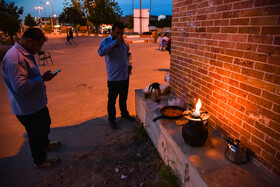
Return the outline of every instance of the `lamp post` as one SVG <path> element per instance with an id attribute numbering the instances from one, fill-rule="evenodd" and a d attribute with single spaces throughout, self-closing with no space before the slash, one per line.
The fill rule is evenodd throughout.
<path id="1" fill-rule="evenodd" d="M 42 23 L 41 25 L 42 20 L 41 19 L 41 15 L 40 10 L 44 9 L 43 8 L 43 7 L 38 6 L 34 8 L 39 11 L 40 23 L 40 29 L 42 29 Z"/>
<path id="2" fill-rule="evenodd" d="M 46 5 L 49 5 L 49 2 L 47 0 L 45 3 L 41 2 L 39 3 L 42 3 L 44 7 L 45 15 L 45 17 L 47 17 L 46 12 Z"/>

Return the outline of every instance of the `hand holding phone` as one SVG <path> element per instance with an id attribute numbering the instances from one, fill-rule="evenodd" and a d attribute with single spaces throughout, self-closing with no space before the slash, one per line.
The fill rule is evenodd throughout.
<path id="1" fill-rule="evenodd" d="M 62 70 L 58 69 L 57 71 L 52 72 L 52 74 L 56 74 Z"/>

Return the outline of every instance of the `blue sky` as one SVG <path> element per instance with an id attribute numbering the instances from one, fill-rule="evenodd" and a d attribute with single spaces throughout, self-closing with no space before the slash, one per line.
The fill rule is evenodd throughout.
<path id="1" fill-rule="evenodd" d="M 172 6 L 173 0 L 146 0 L 142 0 L 142 8 L 145 9 L 149 9 L 150 7 L 150 1 L 151 1 L 152 16 L 153 15 L 172 15 Z M 24 10 L 24 14 L 25 16 L 29 13 L 34 17 L 38 17 L 39 15 L 39 11 L 35 10 L 35 6 L 41 6 L 43 7 L 44 2 L 48 1 L 50 4 L 51 0 L 5 0 L 6 3 L 15 2 L 15 4 L 19 7 L 23 6 Z M 134 8 L 139 8 L 140 6 L 140 0 L 115 0 L 119 5 L 122 11 L 123 11 L 123 15 L 128 15 L 132 14 L 132 2 L 134 2 Z M 53 4 L 54 12 L 58 17 L 60 13 L 61 13 L 64 7 L 64 4 L 65 0 L 53 0 Z M 46 5 L 46 15 L 50 17 L 51 11 L 51 5 L 49 4 L 50 5 Z M 41 10 L 41 16 L 45 18 L 45 10 Z M 70 2 L 70 0 L 65 1 Z"/>

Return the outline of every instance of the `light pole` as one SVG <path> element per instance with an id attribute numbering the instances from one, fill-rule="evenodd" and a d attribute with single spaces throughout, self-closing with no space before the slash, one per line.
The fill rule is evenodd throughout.
<path id="1" fill-rule="evenodd" d="M 38 6 L 34 8 L 39 11 L 40 23 L 40 29 L 42 29 L 42 23 L 41 25 L 42 20 L 41 19 L 41 15 L 40 10 L 44 9 L 43 8 L 43 7 Z"/>
<path id="2" fill-rule="evenodd" d="M 46 5 L 49 5 L 49 2 L 47 0 L 45 3 L 41 2 L 39 3 L 42 3 L 44 7 L 45 15 L 45 17 L 47 17 L 46 12 Z"/>
<path id="3" fill-rule="evenodd" d="M 53 5 L 53 1 L 51 0 L 52 11 L 51 18 L 51 26 L 53 27 L 54 26 L 53 22 L 53 18 L 52 17 L 54 16 Z"/>

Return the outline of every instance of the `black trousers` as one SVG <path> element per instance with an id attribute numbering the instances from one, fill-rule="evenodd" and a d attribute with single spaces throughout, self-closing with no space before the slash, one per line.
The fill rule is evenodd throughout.
<path id="1" fill-rule="evenodd" d="M 46 107 L 45 107 L 39 111 L 29 115 L 20 116 L 18 115 L 16 116 L 25 128 L 28 136 L 30 146 L 33 159 L 35 164 L 41 164 L 45 160 L 46 156 L 45 148 L 48 147 L 49 143 L 48 135 L 50 131 L 50 127 L 51 121 L 48 108 Z"/>
<path id="2" fill-rule="evenodd" d="M 128 115 L 127 106 L 126 102 L 127 100 L 129 84 L 129 79 L 122 81 L 109 81 L 107 82 L 108 90 L 108 103 L 107 108 L 109 117 L 109 121 L 115 121 L 116 119 L 116 107 L 115 109 L 116 99 L 119 94 L 119 105 L 122 117 L 123 116 Z"/>

